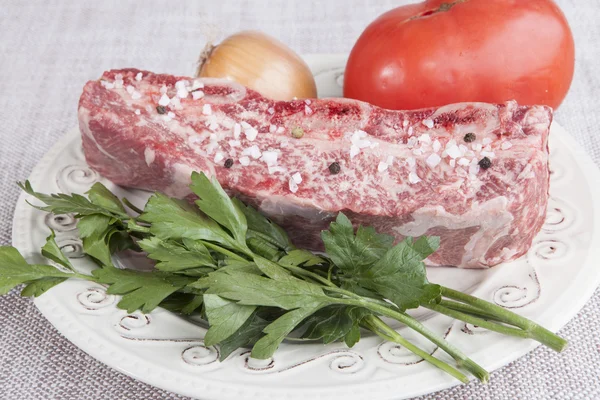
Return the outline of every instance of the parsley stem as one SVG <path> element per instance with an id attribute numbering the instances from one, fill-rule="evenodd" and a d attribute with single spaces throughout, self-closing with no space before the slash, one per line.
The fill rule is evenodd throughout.
<path id="1" fill-rule="evenodd" d="M 346 299 L 343 301 L 347 304 L 360 306 L 380 314 L 394 319 L 404 324 L 417 332 L 438 346 L 457 361 L 458 365 L 463 367 L 469 371 L 483 383 L 489 382 L 489 373 L 482 367 L 469 358 L 459 349 L 441 337 L 436 334 L 416 319 L 403 312 L 396 311 L 388 307 L 364 300 Z M 338 299 L 339 302 L 344 299 Z"/>
<path id="2" fill-rule="evenodd" d="M 462 312 L 468 314 L 479 317 L 489 320 L 493 320 L 505 323 L 508 323 L 498 316 L 480 309 L 476 307 L 466 304 L 454 301 L 448 300 L 441 300 L 438 304 L 449 309 Z M 427 306 L 424 304 L 420 304 L 424 307 Z"/>
<path id="3" fill-rule="evenodd" d="M 248 260 L 231 251 L 224 248 L 220 246 L 213 244 L 213 243 L 201 240 L 200 242 L 207 247 L 212 249 L 220 253 L 230 257 L 238 261 L 247 262 L 248 262 Z"/>
<path id="4" fill-rule="evenodd" d="M 530 320 L 512 312 L 504 308 L 473 296 L 442 286 L 442 295 L 451 299 L 456 300 L 477 308 L 483 311 L 491 314 L 501 321 L 520 328 L 529 333 L 531 338 L 549 347 L 558 352 L 563 351 L 566 347 L 568 342 L 564 339 Z"/>
<path id="5" fill-rule="evenodd" d="M 517 328 L 507 326 L 497 323 L 492 322 L 454 310 L 432 303 L 424 304 L 422 306 L 429 309 L 476 326 L 481 327 L 496 332 L 511 336 L 525 338 L 531 338 L 531 334 L 524 330 Z"/>
<path id="6" fill-rule="evenodd" d="M 127 198 L 123 198 L 122 201 L 125 205 L 135 212 L 139 214 L 143 214 L 143 210 L 142 210 L 130 202 Z"/>
<path id="7" fill-rule="evenodd" d="M 462 372 L 448 364 L 440 360 L 418 347 L 411 343 L 379 318 L 373 315 L 368 315 L 363 319 L 362 323 L 364 327 L 374 332 L 385 340 L 399 344 L 426 361 L 449 374 L 464 383 L 468 383 L 469 379 Z"/>

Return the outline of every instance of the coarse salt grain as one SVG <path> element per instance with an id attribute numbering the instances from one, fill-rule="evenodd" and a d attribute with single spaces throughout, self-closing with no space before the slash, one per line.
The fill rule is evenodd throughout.
<path id="1" fill-rule="evenodd" d="M 252 141 L 254 141 L 256 138 L 258 134 L 258 131 L 254 128 L 249 128 L 244 131 L 245 137 L 246 135 L 247 140 Z"/>
<path id="2" fill-rule="evenodd" d="M 129 85 L 126 86 L 126 91 L 130 94 L 132 94 L 135 90 L 135 88 L 133 86 Z"/>
<path id="3" fill-rule="evenodd" d="M 489 143 L 483 150 L 486 151 L 490 152 L 491 150 L 492 152 L 491 146 Z"/>
<path id="4" fill-rule="evenodd" d="M 483 146 L 484 146 L 488 145 L 492 143 L 492 140 L 489 138 L 484 138 L 482 141 Z"/>
<path id="5" fill-rule="evenodd" d="M 212 109 L 210 104 L 204 104 L 203 107 L 202 111 L 203 115 L 211 115 L 212 113 Z"/>
<path id="6" fill-rule="evenodd" d="M 513 147 L 511 146 L 513 146 L 511 142 L 507 141 L 503 143 L 501 147 L 502 150 L 507 150 L 511 148 Z"/>
<path id="7" fill-rule="evenodd" d="M 100 82 L 103 87 L 107 89 L 113 89 L 114 87 L 114 83 L 111 83 L 107 81 L 102 80 L 101 82 Z"/>
<path id="8" fill-rule="evenodd" d="M 447 155 L 454 159 L 462 156 L 462 155 L 458 146 L 454 145 L 446 149 Z"/>
<path id="9" fill-rule="evenodd" d="M 227 143 L 229 143 L 230 147 L 239 147 L 241 144 L 242 143 L 238 140 L 231 140 Z"/>
<path id="10" fill-rule="evenodd" d="M 357 140 L 357 141 L 353 143 L 355 145 L 361 149 L 363 148 L 370 147 L 372 142 L 368 140 Z"/>
<path id="11" fill-rule="evenodd" d="M 410 149 L 414 147 L 417 143 L 417 138 L 415 137 L 411 137 L 407 142 L 407 147 Z"/>
<path id="12" fill-rule="evenodd" d="M 181 109 L 181 105 L 180 100 L 177 96 L 174 96 L 174 97 L 170 99 L 170 105 L 177 109 Z"/>
<path id="13" fill-rule="evenodd" d="M 158 104 L 162 106 L 167 106 L 170 102 L 170 98 L 165 94 L 163 94 L 159 100 Z"/>
<path id="14" fill-rule="evenodd" d="M 241 132 L 241 125 L 235 122 L 233 130 L 233 135 L 235 139 L 239 139 Z"/>
<path id="15" fill-rule="evenodd" d="M 418 176 L 416 172 L 412 171 L 409 174 L 409 182 L 412 184 L 416 184 L 420 182 L 421 182 L 421 180 L 419 176 Z"/>
<path id="16" fill-rule="evenodd" d="M 441 160 L 441 158 L 438 154 L 434 153 L 432 153 L 426 160 L 427 165 L 428 165 L 432 168 L 433 168 L 440 164 Z"/>
<path id="17" fill-rule="evenodd" d="M 212 121 L 209 125 L 210 126 L 208 126 L 210 130 L 214 130 L 213 131 L 218 129 L 219 127 L 218 123 L 216 121 Z"/>
<path id="18" fill-rule="evenodd" d="M 204 92 L 200 90 L 197 90 L 192 92 L 192 96 L 193 100 L 197 100 L 203 97 L 204 97 Z"/>
<path id="19" fill-rule="evenodd" d="M 404 120 L 402 125 L 404 126 L 402 127 L 407 127 L 409 123 L 409 122 L 408 120 Z"/>
<path id="20" fill-rule="evenodd" d="M 434 121 L 430 119 L 425 119 L 427 120 L 423 120 L 422 123 L 424 125 L 428 128 L 431 129 L 434 127 Z"/>
<path id="21" fill-rule="evenodd" d="M 414 155 L 419 156 L 423 155 L 423 150 L 419 149 L 414 149 L 412 152 Z"/>
<path id="22" fill-rule="evenodd" d="M 393 165 L 394 157 L 391 155 L 390 154 L 387 158 L 386 163 L 390 166 L 392 166 Z"/>
<path id="23" fill-rule="evenodd" d="M 136 115 L 140 115 L 141 113 L 142 112 L 138 109 L 136 109 L 135 112 Z"/>
<path id="24" fill-rule="evenodd" d="M 440 144 L 439 140 L 435 140 L 432 145 L 433 151 L 437 153 L 441 148 L 441 142 Z"/>
<path id="25" fill-rule="evenodd" d="M 288 141 L 282 141 L 280 144 L 280 148 L 284 148 L 288 146 Z"/>
<path id="26" fill-rule="evenodd" d="M 283 133 L 285 132 L 285 128 L 283 127 L 278 127 L 276 133 L 279 134 Z"/>
<path id="27" fill-rule="evenodd" d="M 307 105 L 305 105 L 305 114 L 307 115 L 311 115 L 313 112 L 313 110 Z"/>
<path id="28" fill-rule="evenodd" d="M 479 154 L 483 157 L 495 158 L 495 153 L 490 151 L 483 151 Z"/>
<path id="29" fill-rule="evenodd" d="M 244 166 L 248 166 L 250 164 L 250 160 L 249 157 L 245 156 L 243 156 L 239 158 L 239 160 L 240 164 Z"/>
<path id="30" fill-rule="evenodd" d="M 351 159 L 358 155 L 360 152 L 360 148 L 357 146 L 356 145 L 352 145 L 350 149 L 350 157 Z"/>
<path id="31" fill-rule="evenodd" d="M 477 143 L 472 145 L 472 149 L 477 152 L 480 152 L 483 148 L 482 144 L 481 143 Z"/>
<path id="32" fill-rule="evenodd" d="M 272 115 L 276 112 L 275 111 L 273 107 L 269 107 L 267 111 L 267 112 Z"/>
<path id="33" fill-rule="evenodd" d="M 468 166 L 470 163 L 470 161 L 466 158 L 463 157 L 458 160 L 458 165 L 464 166 Z"/>
<path id="34" fill-rule="evenodd" d="M 209 140 L 212 142 L 214 142 L 218 141 L 218 138 L 216 134 L 215 133 L 211 133 L 209 136 Z"/>
<path id="35" fill-rule="evenodd" d="M 478 163 L 474 163 L 472 162 L 469 166 L 469 173 L 470 175 L 474 175 L 478 174 L 480 170 L 480 165 L 479 167 Z"/>
<path id="36" fill-rule="evenodd" d="M 459 149 L 461 153 L 461 155 L 465 155 L 465 154 L 468 150 L 468 149 L 465 145 L 461 144 L 460 146 L 459 144 Z"/>
<path id="37" fill-rule="evenodd" d="M 269 127 L 269 132 L 271 133 L 275 133 L 277 129 L 277 126 L 271 124 Z"/>
<path id="38" fill-rule="evenodd" d="M 246 129 L 250 129 L 252 126 L 248 123 L 245 121 L 243 121 L 239 124 L 241 124 L 242 128 Z"/>
<path id="39" fill-rule="evenodd" d="M 290 178 L 288 182 L 288 185 L 289 189 L 292 193 L 296 193 L 298 190 L 298 184 L 292 179 L 294 178 Z"/>
<path id="40" fill-rule="evenodd" d="M 160 90 L 161 95 L 162 94 L 166 94 L 168 90 L 167 86 L 164 84 L 163 84 Z"/>
<path id="41" fill-rule="evenodd" d="M 189 90 L 194 91 L 198 89 L 204 88 L 204 83 L 199 80 L 194 80 L 191 87 L 190 86 Z"/>
<path id="42" fill-rule="evenodd" d="M 242 151 L 242 155 L 248 155 L 255 159 L 257 159 L 261 157 L 262 153 L 258 147 L 259 146 L 254 145 L 250 147 L 245 149 Z"/>
<path id="43" fill-rule="evenodd" d="M 412 126 L 408 128 L 407 133 L 409 137 L 413 135 L 414 130 Z"/>
<path id="44" fill-rule="evenodd" d="M 176 115 L 172 112 L 170 110 L 167 114 L 170 119 L 175 118 Z"/>
<path id="45" fill-rule="evenodd" d="M 214 161 L 216 164 L 224 159 L 224 154 L 222 152 L 218 152 L 215 154 Z"/>
<path id="46" fill-rule="evenodd" d="M 278 154 L 276 151 L 264 151 L 262 154 L 262 161 L 264 161 L 269 167 L 274 166 L 277 164 Z"/>
<path id="47" fill-rule="evenodd" d="M 190 83 L 184 80 L 180 80 L 175 83 L 175 86 L 177 90 L 186 89 L 186 86 Z"/>
<path id="48" fill-rule="evenodd" d="M 453 169 L 456 165 L 456 161 L 455 159 L 451 159 L 449 162 L 449 164 Z"/>
<path id="49" fill-rule="evenodd" d="M 310 105 L 311 104 L 311 100 L 310 99 L 306 99 L 305 102 L 306 105 Z"/>
<path id="50" fill-rule="evenodd" d="M 418 141 L 421 143 L 427 143 L 427 144 L 431 143 L 431 138 L 429 134 L 426 133 L 419 136 Z"/>
<path id="51" fill-rule="evenodd" d="M 374 142 L 370 144 L 369 148 L 372 149 L 373 149 L 379 146 L 379 142 Z"/>
<path id="52" fill-rule="evenodd" d="M 295 172 L 291 177 L 291 178 L 294 182 L 298 184 L 302 183 L 302 178 L 300 173 L 299 172 Z"/>
<path id="53" fill-rule="evenodd" d="M 179 89 L 176 94 L 178 98 L 187 98 L 189 94 L 189 92 L 185 88 L 183 89 Z"/>
<path id="54" fill-rule="evenodd" d="M 378 165 L 378 172 L 383 172 L 387 170 L 389 166 L 388 165 L 388 164 L 384 162 L 380 162 Z"/>
<path id="55" fill-rule="evenodd" d="M 135 77 L 136 82 L 137 81 L 141 81 L 143 77 L 143 74 L 140 72 L 138 72 Z"/>
<path id="56" fill-rule="evenodd" d="M 279 166 L 268 166 L 268 170 L 269 174 L 273 174 L 278 172 L 283 173 L 287 172 L 285 171 L 287 170 L 283 167 Z"/>
<path id="57" fill-rule="evenodd" d="M 132 99 L 136 100 L 141 98 L 142 97 L 141 93 L 137 92 L 139 91 L 134 91 L 131 95 Z"/>
<path id="58" fill-rule="evenodd" d="M 414 168 L 416 166 L 416 162 L 415 158 L 411 157 L 410 157 L 406 159 L 406 161 L 407 165 L 411 168 Z"/>

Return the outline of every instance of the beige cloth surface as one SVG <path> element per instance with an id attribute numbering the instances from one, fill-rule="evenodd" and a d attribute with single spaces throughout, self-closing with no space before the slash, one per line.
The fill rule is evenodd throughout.
<path id="1" fill-rule="evenodd" d="M 249 1 L 220 0 L 216 1 L 84 1 L 3 0 L 0 5 L 0 181 L 0 245 L 11 243 L 11 222 L 18 191 L 14 181 L 25 179 L 39 159 L 64 133 L 76 124 L 76 105 L 83 83 L 99 76 L 105 69 L 130 66 L 178 74 L 192 74 L 198 52 L 203 48 L 207 35 L 232 33 L 241 29 L 259 29 L 279 38 L 301 53 L 332 53 L 348 52 L 364 27 L 379 14 L 406 1 L 329 0 L 325 1 Z M 22 299 L 14 293 L 0 298 L 0 400 L 179 399 L 184 398 L 136 381 L 101 364 L 63 338 L 40 314 L 29 299 Z M 592 300 L 561 332 L 572 344 L 562 356 L 541 347 L 493 374 L 490 385 L 471 384 L 427 396 L 421 399 L 492 399 L 496 400 L 557 399 L 590 400 L 600 399 L 600 294 L 598 290 Z M 584 146 L 596 163 L 600 163 L 600 115 L 597 111 L 597 95 L 600 91 L 600 0 L 558 0 L 573 28 L 577 45 L 577 67 L 575 80 L 569 96 L 556 115 L 557 120 Z"/>

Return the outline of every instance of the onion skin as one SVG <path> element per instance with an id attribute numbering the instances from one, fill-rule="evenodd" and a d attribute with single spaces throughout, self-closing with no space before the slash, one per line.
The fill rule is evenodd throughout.
<path id="1" fill-rule="evenodd" d="M 296 53 L 279 41 L 263 33 L 255 31 L 243 31 L 230 36 L 216 46 L 209 46 L 202 55 L 196 76 L 230 79 L 258 92 L 263 96 L 276 100 L 291 100 L 295 98 L 317 98 L 316 85 L 312 74 L 308 66 Z"/>

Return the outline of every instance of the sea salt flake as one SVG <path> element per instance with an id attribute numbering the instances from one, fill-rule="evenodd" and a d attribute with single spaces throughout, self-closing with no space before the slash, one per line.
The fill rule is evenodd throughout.
<path id="1" fill-rule="evenodd" d="M 138 109 L 136 109 L 135 112 L 136 115 L 141 115 L 141 111 Z"/>
<path id="2" fill-rule="evenodd" d="M 238 140 L 231 140 L 227 143 L 229 143 L 230 147 L 239 147 L 241 144 L 242 143 Z"/>
<path id="3" fill-rule="evenodd" d="M 204 97 L 204 92 L 200 90 L 197 90 L 192 92 L 192 96 L 193 100 L 197 100 L 203 97 Z"/>
<path id="4" fill-rule="evenodd" d="M 272 123 L 269 127 L 269 132 L 271 133 L 275 133 L 277 129 L 277 126 L 276 125 L 272 125 Z"/>
<path id="5" fill-rule="evenodd" d="M 168 90 L 167 86 L 164 84 L 163 84 L 160 90 L 161 95 L 162 94 L 166 94 Z"/>
<path id="6" fill-rule="evenodd" d="M 384 162 L 380 162 L 378 165 L 378 172 L 383 172 L 387 170 L 389 166 L 388 164 Z"/>
<path id="7" fill-rule="evenodd" d="M 163 94 L 159 100 L 158 104 L 162 106 L 167 106 L 170 102 L 170 98 L 165 94 Z"/>
<path id="8" fill-rule="evenodd" d="M 275 111 L 273 107 L 269 107 L 267 110 L 268 113 L 272 115 L 276 112 Z"/>
<path id="9" fill-rule="evenodd" d="M 243 121 L 239 124 L 241 124 L 242 128 L 247 129 L 249 129 L 253 127 L 248 123 L 245 121 Z"/>
<path id="10" fill-rule="evenodd" d="M 495 157 L 495 153 L 491 151 L 483 151 L 479 154 L 483 157 L 493 158 Z"/>
<path id="11" fill-rule="evenodd" d="M 512 143 L 508 141 L 507 141 L 503 143 L 502 144 L 501 149 L 503 150 L 507 150 L 513 147 Z"/>
<path id="12" fill-rule="evenodd" d="M 211 115 L 212 113 L 212 109 L 210 104 L 204 104 L 203 107 L 202 111 L 203 115 Z"/>
<path id="13" fill-rule="evenodd" d="M 308 115 L 312 115 L 313 111 L 308 105 L 305 105 L 305 114 Z"/>
<path id="14" fill-rule="evenodd" d="M 235 139 L 239 139 L 241 132 L 241 125 L 235 122 L 233 130 L 233 135 Z"/>
<path id="15" fill-rule="evenodd" d="M 426 119 L 422 121 L 422 124 L 426 126 L 427 128 L 432 129 L 434 126 L 434 121 L 430 119 Z"/>
<path id="16" fill-rule="evenodd" d="M 409 122 L 408 120 L 404 120 L 402 125 L 404 126 L 402 127 L 407 127 L 409 123 Z"/>
<path id="17" fill-rule="evenodd" d="M 438 165 L 439 165 L 441 161 L 441 157 L 437 154 L 436 153 L 432 153 L 426 160 L 427 165 L 432 168 L 434 168 Z"/>
<path id="18" fill-rule="evenodd" d="M 297 183 L 292 179 L 294 178 L 290 178 L 288 182 L 288 185 L 289 189 L 292 193 L 296 193 L 297 192 L 299 188 Z"/>
<path id="19" fill-rule="evenodd" d="M 470 162 L 467 158 L 462 157 L 457 161 L 458 165 L 463 166 L 467 166 L 471 163 Z"/>
<path id="20" fill-rule="evenodd" d="M 421 143 L 425 143 L 430 144 L 431 142 L 431 138 L 429 134 L 425 133 L 426 134 L 423 134 L 418 137 L 418 141 Z"/>
<path id="21" fill-rule="evenodd" d="M 482 141 L 483 146 L 486 146 L 492 143 L 492 139 L 488 138 L 484 138 Z"/>
<path id="22" fill-rule="evenodd" d="M 283 133 L 285 132 L 285 128 L 283 127 L 278 127 L 276 133 L 279 134 Z"/>
<path id="23" fill-rule="evenodd" d="M 350 149 L 350 157 L 351 159 L 358 155 L 360 152 L 360 148 L 357 146 L 356 145 L 352 145 Z"/>
<path id="24" fill-rule="evenodd" d="M 239 158 L 239 160 L 240 164 L 244 166 L 248 166 L 250 164 L 250 160 L 249 157 L 245 156 L 243 156 Z"/>
<path id="25" fill-rule="evenodd" d="M 136 91 L 134 91 L 131 95 L 132 99 L 136 100 L 141 98 L 142 96 L 140 92 Z"/>
<path id="26" fill-rule="evenodd" d="M 453 169 L 456 165 L 456 161 L 455 159 L 451 159 L 449 162 L 449 164 Z"/>
<path id="27" fill-rule="evenodd" d="M 411 171 L 409 174 L 409 182 L 412 184 L 416 184 L 422 181 L 415 171 Z"/>
<path id="28" fill-rule="evenodd" d="M 172 119 L 173 118 L 175 118 L 176 114 L 170 111 L 166 114 Z"/>
<path id="29" fill-rule="evenodd" d="M 407 147 L 410 149 L 414 147 L 417 143 L 418 139 L 415 137 L 411 137 L 407 142 Z"/>
<path id="30" fill-rule="evenodd" d="M 295 172 L 291 177 L 291 178 L 294 182 L 298 184 L 302 183 L 302 178 L 300 173 L 299 172 Z"/>
<path id="31" fill-rule="evenodd" d="M 482 144 L 481 143 L 477 143 L 472 145 L 472 149 L 477 152 L 480 152 L 483 148 Z"/>
<path id="32" fill-rule="evenodd" d="M 286 169 L 284 167 L 280 166 L 268 166 L 268 170 L 269 174 L 273 174 L 278 172 L 281 173 L 285 173 L 286 171 Z"/>
<path id="33" fill-rule="evenodd" d="M 135 77 L 135 80 L 138 81 L 138 82 L 142 80 L 143 76 L 142 72 L 138 72 Z"/>
<path id="34" fill-rule="evenodd" d="M 258 131 L 254 128 L 249 128 L 244 131 L 245 137 L 246 135 L 247 140 L 252 141 L 254 141 L 256 138 L 258 134 Z"/>
<path id="35" fill-rule="evenodd" d="M 135 89 L 133 86 L 129 85 L 126 86 L 126 91 L 130 94 L 134 94 L 132 93 L 136 90 Z"/>
<path id="36" fill-rule="evenodd" d="M 259 146 L 254 145 L 252 146 L 247 148 L 242 151 L 242 155 L 248 155 L 255 159 L 257 159 L 261 157 L 262 153 L 258 147 Z"/>
<path id="37" fill-rule="evenodd" d="M 447 155 L 454 159 L 462 156 L 462 155 L 458 146 L 454 145 L 446 149 Z"/>
<path id="38" fill-rule="evenodd" d="M 441 148 L 441 142 L 440 144 L 439 140 L 435 140 L 432 145 L 433 151 L 437 153 Z"/>
<path id="39" fill-rule="evenodd" d="M 411 169 L 414 168 L 416 166 L 416 162 L 415 158 L 411 157 L 410 157 L 406 159 L 407 166 L 408 165 Z"/>
<path id="40" fill-rule="evenodd" d="M 392 155 L 389 155 L 386 160 L 386 163 L 390 166 L 394 165 L 393 164 L 394 158 Z"/>
<path id="41" fill-rule="evenodd" d="M 265 162 L 269 167 L 274 166 L 277 164 L 278 154 L 276 151 L 264 151 L 262 154 L 261 160 Z"/>
<path id="42" fill-rule="evenodd" d="M 423 155 L 423 150 L 421 149 L 414 149 L 412 152 L 414 155 L 419 156 Z"/>
<path id="43" fill-rule="evenodd" d="M 410 138 L 413 134 L 414 130 L 412 126 L 410 128 L 409 126 L 407 133 Z"/>
<path id="44" fill-rule="evenodd" d="M 216 164 L 224 159 L 224 154 L 222 152 L 218 152 L 215 154 L 214 161 Z"/>

